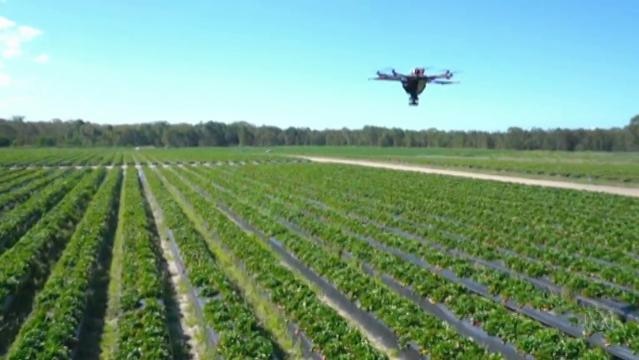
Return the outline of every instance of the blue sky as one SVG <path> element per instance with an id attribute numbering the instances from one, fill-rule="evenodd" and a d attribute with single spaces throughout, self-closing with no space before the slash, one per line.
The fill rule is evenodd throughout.
<path id="1" fill-rule="evenodd" d="M 367 124 L 415 129 L 423 128 L 506 130 L 509 126 L 534 127 L 600 127 L 623 126 L 639 111 L 639 51 L 636 20 L 639 16 L 639 4 L 636 0 L 476 1 L 273 0 L 193 1 L 126 0 L 0 0 L 0 116 L 24 115 L 30 120 L 81 118 L 100 123 L 146 122 L 165 119 L 170 122 L 239 121 L 280 126 L 307 126 L 313 128 L 357 128 Z M 408 107 L 408 98 L 399 84 L 367 81 L 377 69 L 392 66 L 403 72 L 419 65 L 461 70 L 458 86 L 426 88 L 419 107 Z"/>

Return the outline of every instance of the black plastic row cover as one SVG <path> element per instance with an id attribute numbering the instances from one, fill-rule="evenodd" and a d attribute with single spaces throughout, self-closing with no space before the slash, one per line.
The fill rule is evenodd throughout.
<path id="1" fill-rule="evenodd" d="M 289 334 L 294 342 L 299 344 L 300 348 L 305 359 L 312 359 L 321 360 L 323 357 L 313 350 L 314 346 L 313 344 L 295 322 L 287 321 L 287 326 Z M 167 230 L 167 237 L 169 241 L 170 249 L 175 259 L 178 270 L 181 274 L 186 274 L 183 261 L 171 230 Z M 205 302 L 192 287 L 187 275 L 185 275 L 185 279 L 186 285 L 189 291 L 189 295 L 196 305 L 197 317 L 203 322 L 203 309 Z M 219 337 L 213 328 L 207 326 L 208 340 L 213 347 L 219 342 Z M 210 195 L 203 192 L 203 190 L 198 188 L 200 194 L 210 200 Z M 239 266 L 244 270 L 244 264 L 240 262 Z"/>
<path id="2" fill-rule="evenodd" d="M 394 332 L 372 314 L 361 309 L 351 302 L 348 298 L 325 279 L 314 272 L 292 254 L 275 238 L 269 238 L 259 230 L 253 227 L 244 220 L 238 216 L 227 206 L 223 204 L 218 204 L 218 209 L 232 221 L 245 231 L 256 235 L 268 244 L 275 253 L 291 268 L 322 291 L 323 295 L 330 299 L 331 303 L 338 307 L 347 314 L 378 341 L 383 344 L 386 348 L 395 349 L 402 352 L 407 360 L 419 359 L 423 358 L 418 351 L 409 349 L 401 349 L 397 338 Z"/>
<path id="3" fill-rule="evenodd" d="M 623 359 L 628 359 L 639 360 L 639 358 L 629 348 L 616 345 L 612 346 L 608 346 L 603 336 L 598 333 L 594 334 L 589 337 L 584 337 L 584 328 L 580 326 L 572 324 L 569 320 L 556 315 L 534 309 L 528 306 L 523 307 L 511 300 L 505 301 L 499 297 L 491 294 L 484 286 L 470 279 L 459 277 L 451 271 L 446 269 L 439 269 L 428 263 L 424 260 L 413 255 L 406 253 L 399 249 L 394 248 L 381 243 L 369 237 L 353 233 L 350 233 L 380 250 L 385 251 L 401 258 L 408 262 L 432 272 L 437 273 L 450 281 L 461 285 L 469 290 L 494 301 L 502 304 L 512 311 L 518 313 L 525 315 L 545 325 L 559 330 L 571 336 L 578 338 L 583 338 L 592 345 L 600 347 L 610 354 Z"/>

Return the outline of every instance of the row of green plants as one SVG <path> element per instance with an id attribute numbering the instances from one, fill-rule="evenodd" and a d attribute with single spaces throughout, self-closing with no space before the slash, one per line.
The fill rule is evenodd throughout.
<path id="1" fill-rule="evenodd" d="M 204 220 L 225 246 L 233 252 L 234 256 L 240 260 L 245 268 L 268 296 L 268 300 L 276 304 L 289 319 L 298 325 L 313 343 L 315 351 L 328 358 L 359 359 L 382 359 L 387 357 L 383 354 L 379 353 L 361 333 L 353 327 L 333 309 L 321 301 L 315 290 L 282 265 L 277 257 L 265 247 L 255 235 L 244 232 L 222 213 L 217 209 L 216 205 L 208 201 L 180 180 L 173 177 L 171 182 Z"/>
<path id="2" fill-rule="evenodd" d="M 489 197 L 475 198 L 468 196 L 456 199 L 450 196 L 444 204 L 443 199 L 429 199 L 417 204 L 400 195 L 398 200 L 404 202 L 405 211 L 416 213 L 415 221 L 420 221 L 419 214 L 436 213 L 440 216 L 433 221 L 449 227 L 452 232 L 463 232 L 475 238 L 499 241 L 507 248 L 519 251 L 517 247 L 524 243 L 530 245 L 521 249 L 523 255 L 558 265 L 570 263 L 572 268 L 583 273 L 592 273 L 605 280 L 621 285 L 638 287 L 637 270 L 639 263 L 636 257 L 638 227 L 629 217 L 633 208 L 639 211 L 636 201 L 613 197 L 618 203 L 626 203 L 625 212 L 615 214 L 615 206 L 609 206 L 609 196 L 598 195 L 606 201 L 601 201 L 595 196 L 584 206 L 579 206 L 577 200 L 552 206 L 552 197 L 545 199 L 547 205 L 536 205 L 534 201 L 528 200 L 517 202 L 492 201 Z M 508 198 L 508 187 L 505 187 L 501 195 Z M 456 215 L 463 222 L 451 221 Z M 589 246 L 582 246 L 586 240 Z M 578 215 L 586 213 L 588 217 Z"/>
<path id="3" fill-rule="evenodd" d="M 410 178 L 411 182 L 387 172 L 372 173 L 365 169 L 361 172 L 345 167 L 335 167 L 331 169 L 310 165 L 302 170 L 298 167 L 288 171 L 296 174 L 296 183 L 307 185 L 301 189 L 314 186 L 322 193 L 343 189 L 347 193 L 353 194 L 345 204 L 354 211 L 368 207 L 379 207 L 387 210 L 378 213 L 382 223 L 397 222 L 397 216 L 418 226 L 425 237 L 439 232 L 452 247 L 465 247 L 470 251 L 480 250 L 495 260 L 502 260 L 534 277 L 547 276 L 576 292 L 589 296 L 615 298 L 632 304 L 637 302 L 636 291 L 625 291 L 624 286 L 631 286 L 637 282 L 636 269 L 627 265 L 625 260 L 614 261 L 615 267 L 604 266 L 599 262 L 578 257 L 569 251 L 558 252 L 542 251 L 536 241 L 547 237 L 549 229 L 554 229 L 572 215 L 564 213 L 552 214 L 559 207 L 571 208 L 571 199 L 576 198 L 589 205 L 575 206 L 575 214 L 587 213 L 585 206 L 597 215 L 600 211 L 610 211 L 612 218 L 617 216 L 623 221 L 616 225 L 612 223 L 593 229 L 586 228 L 589 234 L 580 239 L 569 239 L 562 242 L 561 247 L 581 245 L 581 249 L 595 247 L 602 242 L 596 236 L 606 236 L 612 238 L 637 237 L 636 233 L 626 230 L 638 227 L 627 210 L 637 206 L 637 201 L 603 195 L 583 194 L 571 191 L 540 189 L 487 182 L 434 177 Z M 286 171 L 270 171 L 276 177 L 287 180 Z M 512 221 L 528 224 L 524 228 L 513 226 Z M 554 221 L 554 225 L 539 225 L 541 219 L 546 222 Z M 492 206 L 477 205 L 494 200 Z M 551 218 L 544 218 L 544 205 Z M 321 182 L 330 180 L 331 186 L 323 186 Z M 570 223 L 564 227 L 579 227 L 575 224 Z M 534 213 L 528 214 L 527 208 L 535 209 Z M 626 204 L 620 208 L 616 201 Z M 254 171 L 248 171 L 247 176 L 251 177 Z M 554 237 L 563 238 L 562 232 Z M 582 246 L 585 240 L 589 246 Z M 546 193 L 546 200 L 541 196 Z M 495 212 L 502 214 L 495 217 Z"/>
<path id="4" fill-rule="evenodd" d="M 58 166 L 81 165 L 94 165 L 101 164 L 106 165 L 111 164 L 113 160 L 119 160 L 116 156 L 128 150 L 121 149 L 101 148 L 14 148 L 10 149 L 2 149 L 0 152 L 0 166 Z"/>
<path id="5" fill-rule="evenodd" d="M 391 156 L 379 156 L 374 159 L 409 163 L 414 164 L 424 164 L 447 168 L 451 167 L 456 168 L 494 172 L 523 173 L 523 174 L 574 178 L 586 180 L 606 180 L 618 182 L 639 182 L 639 169 L 628 162 L 613 162 L 609 163 L 601 162 L 575 161 L 566 160 L 528 159 L 523 158 L 518 160 L 497 157 L 493 158 L 479 157 L 480 158 L 468 157 L 464 158 L 428 156 L 407 156 L 403 157 Z"/>
<path id="6" fill-rule="evenodd" d="M 83 171 L 69 173 L 65 174 L 52 182 L 51 185 L 38 192 L 30 197 L 25 201 L 11 210 L 3 214 L 0 223 L 0 254 L 11 248 L 25 232 L 26 232 L 45 214 L 53 207 L 77 184 L 77 180 L 84 175 Z"/>
<path id="7" fill-rule="evenodd" d="M 33 195 L 39 196 L 39 190 L 52 182 L 56 178 L 64 173 L 61 171 L 55 171 L 41 170 L 36 172 L 37 176 L 14 188 L 11 191 L 0 194 L 0 216 L 26 200 Z"/>
<path id="8" fill-rule="evenodd" d="M 99 255 L 115 226 L 119 193 L 121 185 L 121 170 L 111 170 L 100 188 L 91 201 L 84 216 L 77 226 L 60 259 L 53 268 L 43 289 L 37 296 L 31 312 L 10 349 L 7 359 L 39 359 L 72 358 L 76 348 L 80 345 L 78 340 L 90 296 L 92 281 L 98 265 Z"/>
<path id="9" fill-rule="evenodd" d="M 114 359 L 171 359 L 173 356 L 167 320 L 168 312 L 164 299 L 166 295 L 165 280 L 158 251 L 158 240 L 154 235 L 153 229 L 145 207 L 145 201 L 137 174 L 133 168 L 125 171 L 123 192 L 118 219 L 118 229 L 115 235 L 122 238 L 122 259 L 117 259 L 122 267 L 119 279 L 110 279 L 120 284 L 119 291 L 111 296 L 119 296 L 116 312 L 116 332 L 114 348 L 108 350 Z"/>
<path id="10" fill-rule="evenodd" d="M 21 169 L 6 170 L 0 173 L 0 191 L 6 191 L 7 187 L 6 186 L 7 183 L 16 179 L 19 181 L 19 178 L 27 175 L 35 171 L 33 169 L 19 168 Z"/>
<path id="11" fill-rule="evenodd" d="M 330 201 L 331 206 L 319 207 L 300 194 L 299 184 L 289 184 L 279 178 L 274 184 L 267 174 L 260 179 L 263 183 L 248 178 L 226 173 L 230 177 L 228 181 L 233 184 L 247 183 L 238 191 L 243 194 L 256 193 L 250 197 L 255 200 L 262 196 L 262 201 L 271 201 L 269 207 L 277 210 L 278 214 L 298 224 L 314 235 L 333 240 L 342 237 L 350 242 L 363 242 L 351 234 L 355 233 L 368 236 L 389 246 L 426 260 L 439 268 L 451 270 L 459 276 L 470 279 L 485 286 L 493 294 L 505 299 L 512 299 L 521 304 L 525 304 L 550 314 L 569 314 L 574 319 L 580 321 L 587 320 L 583 325 L 587 336 L 595 332 L 604 332 L 608 339 L 608 343 L 636 347 L 638 342 L 636 323 L 624 324 L 613 316 L 591 309 L 584 308 L 562 296 L 541 291 L 525 281 L 498 272 L 474 262 L 468 258 L 461 258 L 453 253 L 441 251 L 439 248 L 425 245 L 389 232 L 386 227 L 361 216 L 353 218 L 351 214 L 358 213 L 370 217 L 379 216 L 380 208 L 361 206 L 357 209 L 352 208 L 353 202 L 334 195 L 326 197 L 327 189 L 323 189 L 322 193 L 308 194 L 316 199 L 322 196 L 324 201 Z M 216 177 L 216 181 L 223 181 L 226 177 Z M 277 195 L 276 199 L 271 195 L 263 196 L 265 193 Z"/>
<path id="12" fill-rule="evenodd" d="M 421 310 L 418 305 L 390 290 L 379 281 L 366 275 L 354 265 L 343 261 L 340 256 L 329 252 L 316 244 L 292 232 L 288 229 L 233 197 L 223 193 L 204 181 L 199 181 L 195 176 L 189 176 L 190 181 L 196 182 L 217 199 L 228 205 L 241 217 L 270 237 L 274 237 L 287 247 L 289 252 L 305 263 L 312 270 L 329 281 L 351 301 L 364 310 L 369 312 L 382 321 L 397 335 L 401 346 L 405 347 L 410 343 L 416 344 L 423 353 L 433 358 L 457 358 L 461 356 L 473 356 L 479 358 L 498 357 L 494 354 L 491 354 L 474 342 L 460 335 L 445 325 L 436 317 Z M 170 174 L 165 170 L 168 176 L 175 176 Z"/>
<path id="13" fill-rule="evenodd" d="M 277 153 L 370 160 L 432 166 L 442 168 L 450 168 L 483 172 L 505 172 L 509 174 L 522 174 L 546 177 L 553 176 L 589 182 L 593 180 L 602 180 L 618 182 L 639 182 L 639 170 L 637 153 L 629 152 L 607 153 L 603 152 L 531 151 L 462 148 L 452 149 L 441 148 L 391 147 L 347 146 L 304 146 L 302 147 L 281 147 L 274 149 Z"/>
<path id="14" fill-rule="evenodd" d="M 368 182 L 351 175 L 349 171 L 348 181 L 354 185 L 344 189 L 336 203 L 350 214 L 365 212 L 369 209 L 377 209 L 368 213 L 369 218 L 377 219 L 379 223 L 400 227 L 406 231 L 419 233 L 424 237 L 437 240 L 453 249 L 462 248 L 488 259 L 508 258 L 511 264 L 517 264 L 521 267 L 529 269 L 528 276 L 542 276 L 549 272 L 555 273 L 554 277 L 574 292 L 597 296 L 624 299 L 631 304 L 635 303 L 635 292 L 592 275 L 593 268 L 586 272 L 574 268 L 579 266 L 567 260 L 559 265 L 541 261 L 531 257 L 527 257 L 510 249 L 537 248 L 526 237 L 513 241 L 503 241 L 497 246 L 476 240 L 471 234 L 460 235 L 455 228 L 462 226 L 463 222 L 473 218 L 470 203 L 458 207 L 465 214 L 456 218 L 449 214 L 443 215 L 428 209 L 410 207 L 415 203 L 421 204 L 433 201 L 430 197 L 417 195 L 407 196 L 401 191 L 396 191 L 386 187 L 388 195 L 378 191 L 379 187 L 371 186 L 370 183 L 380 182 L 379 177 L 383 178 L 389 174 L 381 173 L 377 176 L 368 176 Z M 326 196 L 330 194 L 339 194 L 340 185 L 346 181 L 340 176 L 331 176 L 331 187 L 323 186 L 313 179 L 322 179 L 319 170 L 306 172 L 296 169 L 291 171 L 298 175 L 295 184 L 305 184 L 305 187 L 296 187 L 302 191 L 315 187 L 315 192 L 309 196 Z M 595 196 L 589 208 L 601 212 L 600 206 L 607 206 L 610 197 L 602 196 L 603 205 L 594 200 L 601 200 Z M 285 168 L 271 173 L 276 177 L 286 175 Z M 541 189 L 519 188 L 519 191 L 529 190 L 533 195 Z M 361 191 L 361 197 L 343 195 Z M 535 228 L 530 228 L 526 231 L 522 229 L 522 233 L 535 233 Z M 471 228 L 481 228 L 486 224 L 475 224 Z M 576 196 L 581 194 L 567 191 L 568 196 Z M 476 186 L 488 186 L 483 181 Z M 628 227 L 636 226 L 629 220 Z M 560 223 L 562 218 L 556 218 L 555 222 Z M 617 261 L 618 266 L 624 265 L 622 261 Z M 452 184 L 447 188 L 454 187 L 455 183 L 452 179 Z M 488 183 L 492 187 L 501 185 Z M 432 186 L 422 188 L 434 190 Z M 449 196 L 450 202 L 454 198 L 462 198 Z M 339 168 L 345 173 L 349 170 Z M 516 202 L 518 198 L 514 197 L 512 202 Z M 274 182 L 283 181 L 284 177 Z M 251 171 L 247 176 L 253 176 Z M 583 196 L 593 196 L 587 193 Z M 442 199 L 438 202 L 448 202 Z M 267 168 L 259 171 L 266 172 Z M 469 189 L 468 194 L 474 193 Z M 560 260 L 565 257 L 557 256 Z M 626 217 L 631 215 L 621 214 Z"/>
<path id="15" fill-rule="evenodd" d="M 556 330 L 547 328 L 523 316 L 511 313 L 499 303 L 494 303 L 470 292 L 459 284 L 454 284 L 442 277 L 374 247 L 344 230 L 351 226 L 347 219 L 331 216 L 332 212 L 327 211 L 324 217 L 304 213 L 311 206 L 285 194 L 291 190 L 286 187 L 268 193 L 282 196 L 282 201 L 274 201 L 265 194 L 267 190 L 238 185 L 243 181 L 240 177 L 229 179 L 209 173 L 209 177 L 229 188 L 235 188 L 232 197 L 243 197 L 246 203 L 255 207 L 266 209 L 274 215 L 274 220 L 280 217 L 297 224 L 311 235 L 321 238 L 332 247 L 335 252 L 347 251 L 359 261 L 372 265 L 383 272 L 391 275 L 407 286 L 412 287 L 418 294 L 432 302 L 445 304 L 460 317 L 484 328 L 486 332 L 516 345 L 522 351 L 539 356 L 584 356 L 589 353 L 586 345 L 583 341 L 570 338 Z M 368 236 L 380 235 L 367 232 L 368 226 L 356 230 Z M 514 328 L 526 329 L 525 333 L 511 330 Z M 437 266 L 445 265 L 440 261 L 433 264 Z M 532 336 L 538 341 L 529 341 Z M 554 338 L 562 341 L 548 341 Z"/>
<path id="16" fill-rule="evenodd" d="M 461 211 L 472 216 L 469 220 L 480 220 L 484 217 L 499 218 L 504 230 L 516 233 L 527 227 L 529 231 L 534 230 L 539 240 L 554 243 L 561 242 L 561 246 L 571 245 L 565 240 L 580 240 L 584 238 L 595 238 L 590 247 L 573 246 L 569 249 L 586 252 L 598 249 L 596 256 L 607 256 L 611 262 L 621 260 L 617 255 L 627 255 L 632 248 L 637 254 L 639 235 L 639 224 L 632 221 L 633 210 L 639 212 L 639 203 L 636 199 L 585 192 L 551 189 L 437 176 L 425 176 L 417 174 L 403 173 L 399 176 L 394 172 L 338 166 L 328 168 L 320 165 L 312 165 L 296 179 L 303 181 L 326 181 L 332 172 L 342 175 L 331 179 L 334 186 L 361 198 L 376 200 L 398 211 L 406 207 L 420 206 L 429 209 L 431 213 L 441 213 L 452 212 L 453 217 Z M 362 174 L 376 174 L 368 181 Z M 508 216 L 515 213 L 523 216 Z M 422 195 L 416 198 L 415 194 Z"/>
<path id="17" fill-rule="evenodd" d="M 276 355 L 276 347 L 274 342 L 257 319 L 250 306 L 243 298 L 242 294 L 224 273 L 214 256 L 209 250 L 203 237 L 196 230 L 187 216 L 161 183 L 153 171 L 146 171 L 146 176 L 151 186 L 154 196 L 157 200 L 162 210 L 165 225 L 170 229 L 174 239 L 179 248 L 180 256 L 184 263 L 187 275 L 192 285 L 197 289 L 198 295 L 205 304 L 204 309 L 205 323 L 209 325 L 218 336 L 216 347 L 216 352 L 224 358 L 229 359 L 241 358 L 262 359 L 270 359 Z"/>
<path id="18" fill-rule="evenodd" d="M 535 244 L 535 258 L 545 255 L 549 259 L 570 256 L 570 261 L 585 272 L 601 272 L 600 276 L 611 281 L 625 274 L 624 282 L 630 284 L 638 275 L 627 270 L 639 268 L 639 224 L 633 220 L 633 213 L 639 212 L 639 201 L 631 198 L 573 191 L 543 189 L 458 179 L 429 179 L 409 178 L 413 182 L 384 173 L 376 177 L 376 181 L 363 182 L 359 179 L 341 177 L 337 182 L 343 184 L 349 183 L 354 194 L 365 192 L 372 198 L 397 209 L 415 210 L 428 214 L 438 214 L 440 219 L 453 220 L 453 224 L 461 224 L 475 229 L 475 235 L 481 237 L 506 236 L 512 244 L 523 241 Z M 392 184 L 403 191 L 384 191 Z M 321 170 L 317 169 L 306 175 L 311 179 Z M 448 192 L 442 192 L 444 180 L 450 181 L 447 185 Z M 611 264 L 606 264 L 592 259 L 604 260 Z M 588 241 L 588 246 L 583 246 L 584 241 Z"/>
<path id="19" fill-rule="evenodd" d="M 41 288 L 49 275 L 51 267 L 56 261 L 75 230 L 76 226 L 84 214 L 91 199 L 100 185 L 105 175 L 105 170 L 83 172 L 82 178 L 78 180 L 62 201 L 45 214 L 39 222 L 34 226 L 12 247 L 0 256 L 0 328 L 3 332 L 0 338 L 0 344 L 4 346 L 15 335 L 11 330 L 21 323 L 25 315 L 24 310 L 29 309 L 33 294 Z"/>
<path id="20" fill-rule="evenodd" d="M 29 169 L 19 169 L 15 170 L 2 172 L 0 176 L 0 194 L 13 190 L 17 187 L 21 187 L 24 183 L 28 183 L 32 179 L 41 176 L 43 170 Z"/>

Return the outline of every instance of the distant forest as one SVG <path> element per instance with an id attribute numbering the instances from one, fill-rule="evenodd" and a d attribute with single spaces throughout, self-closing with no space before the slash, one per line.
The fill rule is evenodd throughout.
<path id="1" fill-rule="evenodd" d="M 291 127 L 284 129 L 272 126 L 256 126 L 243 122 L 227 124 L 212 121 L 195 124 L 171 124 L 163 122 L 123 125 L 102 125 L 80 120 L 63 121 L 56 119 L 49 121 L 31 122 L 17 116 L 10 119 L 0 119 L 0 146 L 151 146 L 162 147 L 217 146 L 336 145 L 353 145 L 391 147 L 435 147 L 537 150 L 594 151 L 639 151 L 639 114 L 624 128 L 598 129 L 524 129 L 513 126 L 504 132 L 470 131 L 444 131 L 435 129 L 413 130 L 367 126 L 361 129 L 339 129 L 317 130 Z"/>

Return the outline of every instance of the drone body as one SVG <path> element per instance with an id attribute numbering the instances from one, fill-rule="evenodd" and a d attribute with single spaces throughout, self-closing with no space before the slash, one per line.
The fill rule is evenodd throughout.
<path id="1" fill-rule="evenodd" d="M 424 68 L 415 68 L 410 75 L 406 75 L 398 73 L 394 70 L 389 73 L 385 73 L 381 71 L 377 71 L 377 77 L 371 79 L 374 80 L 399 81 L 404 89 L 410 96 L 409 105 L 414 106 L 418 106 L 419 96 L 429 83 L 443 85 L 454 84 L 458 82 L 450 81 L 454 74 L 454 73 L 449 70 L 445 70 L 442 74 L 427 75 Z"/>

